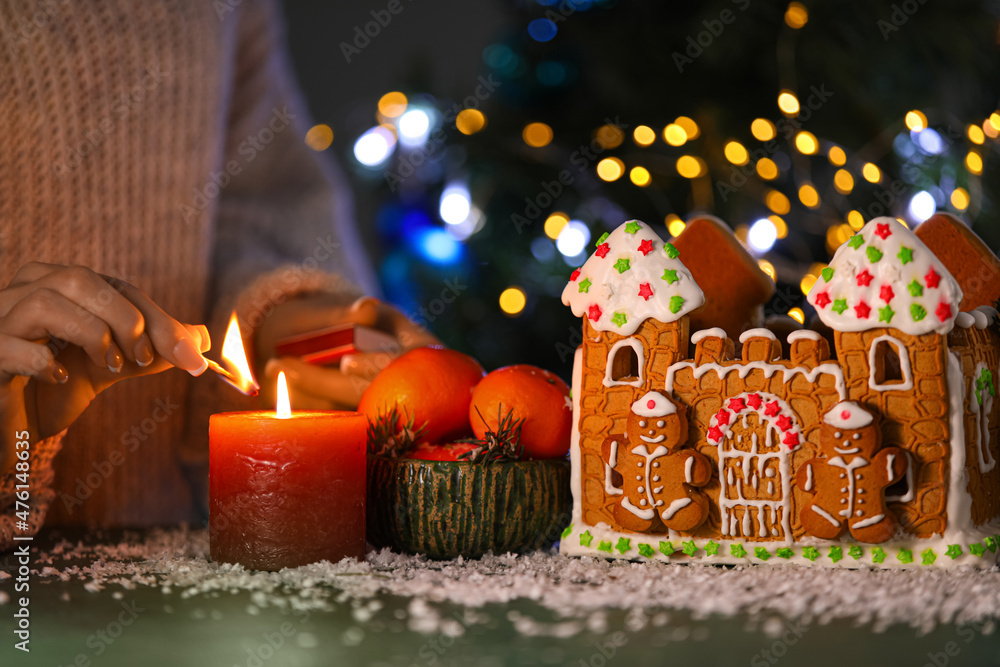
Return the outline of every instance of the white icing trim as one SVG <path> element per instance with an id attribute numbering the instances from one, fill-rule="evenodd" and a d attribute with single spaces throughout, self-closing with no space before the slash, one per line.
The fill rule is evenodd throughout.
<path id="1" fill-rule="evenodd" d="M 996 321 L 1000 315 L 996 309 L 990 306 L 979 306 L 974 310 L 981 312 L 986 316 L 990 323 Z"/>
<path id="2" fill-rule="evenodd" d="M 984 388 L 980 395 L 983 402 L 981 406 L 976 398 L 975 385 L 980 374 L 989 367 L 984 363 L 979 361 L 972 376 L 972 383 L 968 401 L 970 410 L 975 416 L 975 425 L 976 431 L 975 444 L 980 474 L 986 474 L 996 466 L 996 461 L 993 457 L 990 448 L 989 416 L 993 410 L 994 396 Z"/>
<path id="3" fill-rule="evenodd" d="M 691 499 L 688 497 L 684 497 L 672 501 L 670 505 L 665 508 L 661 514 L 661 518 L 665 521 L 669 520 L 679 511 L 691 503 Z"/>
<path id="4" fill-rule="evenodd" d="M 609 461 L 604 462 L 605 470 L 605 493 L 609 495 L 623 495 L 624 490 L 614 486 L 612 481 L 614 468 L 617 463 L 617 451 L 619 443 L 617 441 L 612 441 L 611 451 Z"/>
<path id="5" fill-rule="evenodd" d="M 855 430 L 863 428 L 873 423 L 873 418 L 870 413 L 855 402 L 851 401 L 843 401 L 829 409 L 823 416 L 823 422 L 831 426 L 846 430 Z"/>
<path id="6" fill-rule="evenodd" d="M 902 341 L 890 335 L 882 335 L 872 340 L 869 345 L 869 387 L 876 391 L 886 391 L 890 390 L 903 391 L 910 391 L 913 387 L 913 379 L 908 350 Z M 879 342 L 887 342 L 895 347 L 897 355 L 900 361 L 900 369 L 904 380 L 898 383 L 878 385 L 875 380 L 875 355 Z"/>
<path id="7" fill-rule="evenodd" d="M 807 477 L 806 482 L 804 488 L 805 491 L 812 491 L 814 484 L 814 474 L 812 464 L 807 464 Z"/>
<path id="8" fill-rule="evenodd" d="M 799 366 L 790 367 L 759 361 L 744 363 L 734 363 L 723 366 L 714 362 L 697 365 L 690 361 L 676 363 L 668 367 L 665 379 L 665 387 L 668 394 L 673 392 L 674 377 L 677 371 L 683 368 L 691 368 L 696 381 L 709 371 L 715 371 L 721 380 L 731 372 L 737 371 L 741 379 L 745 378 L 753 369 L 759 369 L 764 371 L 765 378 L 769 379 L 776 373 L 781 372 L 785 374 L 784 384 L 790 382 L 795 376 L 800 374 L 804 376 L 807 382 L 815 384 L 821 372 L 834 377 L 836 389 L 841 400 L 847 400 L 847 392 L 842 368 L 837 363 L 822 363 L 811 369 Z"/>
<path id="9" fill-rule="evenodd" d="M 771 340 L 777 340 L 773 332 L 765 328 L 753 328 L 742 333 L 738 339 L 741 344 L 752 338 L 767 338 Z"/>
<path id="10" fill-rule="evenodd" d="M 689 456 L 685 463 L 685 479 L 686 483 L 691 484 L 693 483 L 693 478 L 692 474 L 693 472 L 694 456 Z"/>
<path id="11" fill-rule="evenodd" d="M 690 339 L 695 345 L 705 338 L 708 337 L 712 337 L 719 338 L 724 340 L 728 337 L 726 332 L 722 329 L 717 327 L 703 329 L 698 331 L 691 335 Z"/>
<path id="12" fill-rule="evenodd" d="M 914 475 L 913 466 L 913 457 L 906 453 L 905 456 L 907 464 L 905 475 L 907 486 L 907 490 L 905 494 L 885 497 L 886 502 L 897 502 L 904 503 L 911 502 L 915 497 Z"/>
<path id="13" fill-rule="evenodd" d="M 975 319 L 972 315 L 967 312 L 962 312 L 957 315 L 955 323 L 959 327 L 965 329 L 972 327 L 975 323 Z"/>
<path id="14" fill-rule="evenodd" d="M 833 526 L 841 527 L 841 522 L 832 516 L 821 507 L 814 503 L 813 502 L 810 506 L 813 511 L 817 514 L 828 520 Z"/>
<path id="15" fill-rule="evenodd" d="M 786 340 L 790 345 L 796 341 L 803 339 L 816 341 L 820 341 L 823 337 L 818 332 L 808 329 L 800 329 L 790 333 L 787 337 Z"/>
<path id="16" fill-rule="evenodd" d="M 840 512 L 843 517 L 850 518 L 854 513 L 854 507 L 856 496 L 856 484 L 855 469 L 869 466 L 869 461 L 860 456 L 852 458 L 849 462 L 846 462 L 839 456 L 831 458 L 827 461 L 828 465 L 844 469 L 846 474 L 848 483 L 846 495 L 846 503 L 847 507 Z M 842 497 L 840 502 L 844 502 L 845 498 Z M 815 502 L 812 507 L 816 508 Z"/>
<path id="17" fill-rule="evenodd" d="M 606 363 L 605 375 L 603 383 L 606 387 L 626 385 L 627 386 L 642 387 L 644 382 L 645 350 L 641 340 L 633 337 L 629 337 L 616 342 L 609 351 Z M 612 372 L 615 356 L 618 350 L 624 347 L 631 347 L 635 352 L 638 362 L 638 378 L 634 381 L 617 381 L 612 379 Z"/>
<path id="18" fill-rule="evenodd" d="M 885 518 L 885 514 L 879 514 L 862 520 L 852 525 L 851 524 L 851 529 L 858 529 L 863 528 L 874 525 L 880 522 Z"/>
<path id="19" fill-rule="evenodd" d="M 575 351 L 571 384 L 571 394 L 573 406 L 571 438 L 570 447 L 570 461 L 571 469 L 570 488 L 573 501 L 572 520 L 575 525 L 582 525 L 582 488 L 580 437 L 579 424 L 581 416 L 581 396 L 582 390 L 583 356 L 582 346 L 578 346 Z M 561 553 L 567 553 L 569 549 L 566 540 L 560 540 L 560 549 Z"/>
<path id="20" fill-rule="evenodd" d="M 622 498 L 621 503 L 622 507 L 639 518 L 645 520 L 649 520 L 653 518 L 655 514 L 655 510 L 652 508 L 641 509 L 636 507 L 632 504 L 627 496 Z"/>
<path id="21" fill-rule="evenodd" d="M 944 537 L 952 540 L 957 543 L 964 543 L 972 529 L 971 507 L 972 499 L 968 489 L 969 478 L 966 468 L 966 441 L 964 427 L 965 381 L 960 360 L 957 354 L 949 351 L 948 356 L 949 363 L 947 376 L 948 384 L 950 416 L 950 431 L 949 484 L 947 498 L 947 524 Z"/>
<path id="22" fill-rule="evenodd" d="M 655 391 L 648 391 L 631 405 L 631 411 L 638 416 L 649 418 L 663 417 L 675 414 L 677 413 L 676 405 L 662 394 Z M 650 439 L 640 435 L 641 440 L 652 443 L 661 441 L 666 438 L 662 435 L 655 439 Z M 649 402 L 653 402 L 653 407 L 649 407 Z"/>
<path id="23" fill-rule="evenodd" d="M 985 314 L 981 310 L 976 309 L 968 313 L 972 316 L 976 328 L 981 330 L 985 330 L 989 325 L 989 320 Z"/>

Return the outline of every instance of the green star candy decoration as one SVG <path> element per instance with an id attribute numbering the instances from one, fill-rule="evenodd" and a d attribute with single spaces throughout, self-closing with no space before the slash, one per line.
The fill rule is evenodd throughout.
<path id="1" fill-rule="evenodd" d="M 620 537 L 615 547 L 622 555 L 632 549 L 631 548 L 630 539 L 628 538 Z"/>
<path id="2" fill-rule="evenodd" d="M 890 323 L 895 313 L 889 305 L 879 308 L 879 322 L 883 322 Z"/>
<path id="3" fill-rule="evenodd" d="M 833 276 L 835 272 L 833 268 L 827 267 L 822 270 L 821 275 L 825 282 L 829 283 Z"/>
<path id="4" fill-rule="evenodd" d="M 720 545 L 712 540 L 704 545 L 704 550 L 707 555 L 718 555 Z"/>
<path id="5" fill-rule="evenodd" d="M 698 549 L 696 545 L 693 540 L 689 540 L 682 543 L 683 545 L 682 549 L 683 553 L 689 556 L 694 556 Z"/>
<path id="6" fill-rule="evenodd" d="M 578 289 L 580 293 L 589 293 L 589 290 L 592 285 L 592 281 L 588 278 L 586 278 L 579 283 Z"/>
<path id="7" fill-rule="evenodd" d="M 679 281 L 676 270 L 669 269 L 665 269 L 662 279 L 667 281 L 669 285 Z"/>
<path id="8" fill-rule="evenodd" d="M 861 547 L 857 545 L 852 545 L 848 551 L 848 555 L 855 560 L 859 560 L 863 555 L 863 551 Z"/>
<path id="9" fill-rule="evenodd" d="M 596 244 L 598 247 L 603 244 L 610 235 L 608 232 L 604 232 L 599 238 Z"/>
<path id="10" fill-rule="evenodd" d="M 819 551 L 815 547 L 809 546 L 805 546 L 802 550 L 802 556 L 813 562 L 820 556 Z"/>
<path id="11" fill-rule="evenodd" d="M 651 546 L 651 545 L 643 543 L 638 544 L 638 550 L 639 554 L 647 558 L 651 558 L 654 556 L 655 552 Z"/>
<path id="12" fill-rule="evenodd" d="M 995 535 L 993 536 L 989 536 L 984 539 L 985 544 L 990 551 L 995 553 L 1000 545 L 1000 536 Z"/>
<path id="13" fill-rule="evenodd" d="M 738 544 L 732 544 L 730 548 L 731 555 L 732 555 L 738 558 L 742 558 L 748 553 L 742 544 L 736 543 Z"/>
<path id="14" fill-rule="evenodd" d="M 901 549 L 897 555 L 897 559 L 904 564 L 908 564 L 913 562 L 913 558 L 912 551 L 908 549 Z"/>
<path id="15" fill-rule="evenodd" d="M 597 549 L 608 553 L 612 553 L 612 543 L 609 541 L 601 541 Z"/>
<path id="16" fill-rule="evenodd" d="M 613 266 L 617 271 L 621 274 L 630 269 L 630 260 L 626 258 L 619 258 Z"/>
<path id="17" fill-rule="evenodd" d="M 671 259 L 677 259 L 679 255 L 679 252 L 673 244 L 668 242 L 664 244 L 664 249 L 667 255 Z"/>
<path id="18" fill-rule="evenodd" d="M 925 309 L 921 305 L 917 304 L 911 304 L 911 316 L 914 321 L 921 321 L 927 314 Z"/>
<path id="19" fill-rule="evenodd" d="M 625 229 L 625 233 L 634 234 L 640 230 L 640 226 L 637 222 L 633 221 L 626 224 Z"/>
<path id="20" fill-rule="evenodd" d="M 685 299 L 679 296 L 672 296 L 669 302 L 669 308 L 671 312 L 675 314 L 680 311 L 683 306 Z"/>
<path id="21" fill-rule="evenodd" d="M 836 299 L 831 309 L 839 314 L 843 314 L 843 313 L 848 307 L 846 299 Z"/>
<path id="22" fill-rule="evenodd" d="M 901 247 L 897 257 L 903 265 L 905 265 L 913 260 L 913 252 L 911 248 Z"/>
<path id="23" fill-rule="evenodd" d="M 963 551 L 960 545 L 956 544 L 952 544 L 947 547 L 946 555 L 948 556 L 953 560 L 962 555 Z"/>
<path id="24" fill-rule="evenodd" d="M 790 548 L 784 547 L 776 550 L 776 555 L 781 558 L 786 559 L 791 559 L 794 555 L 794 551 Z"/>
<path id="25" fill-rule="evenodd" d="M 771 556 L 767 549 L 763 547 L 756 547 L 754 550 L 754 554 L 757 558 L 765 561 L 769 559 Z"/>
<path id="26" fill-rule="evenodd" d="M 872 549 L 872 559 L 874 563 L 880 564 L 884 561 L 888 554 L 879 546 L 877 546 Z"/>
<path id="27" fill-rule="evenodd" d="M 985 548 L 982 544 L 977 542 L 969 545 L 969 552 L 973 555 L 981 558 L 985 551 Z"/>
<path id="28" fill-rule="evenodd" d="M 832 562 L 836 563 L 843 558 L 842 548 L 839 546 L 831 546 L 829 550 L 828 556 Z"/>
<path id="29" fill-rule="evenodd" d="M 928 548 L 921 552 L 922 565 L 932 565 L 936 560 L 937 556 L 932 548 Z"/>
<path id="30" fill-rule="evenodd" d="M 580 545 L 586 547 L 590 547 L 591 543 L 593 539 L 593 535 L 587 530 L 580 534 Z"/>
<path id="31" fill-rule="evenodd" d="M 870 262 L 874 264 L 878 262 L 882 258 L 883 254 L 882 252 L 873 246 L 868 246 L 866 250 L 867 257 Z"/>
<path id="32" fill-rule="evenodd" d="M 860 248 L 864 243 L 863 237 L 859 234 L 855 234 L 848 240 L 848 245 L 854 249 Z"/>
<path id="33" fill-rule="evenodd" d="M 571 524 L 565 528 L 562 532 L 561 535 L 561 539 L 564 539 L 568 537 L 571 533 L 573 528 L 573 524 Z"/>
<path id="34" fill-rule="evenodd" d="M 673 554 L 676 550 L 670 541 L 659 541 L 659 551 L 663 554 L 669 556 Z"/>
<path id="35" fill-rule="evenodd" d="M 915 279 L 906 286 L 912 297 L 919 297 L 923 295 L 923 286 Z"/>
<path id="36" fill-rule="evenodd" d="M 625 314 L 620 311 L 616 311 L 612 317 L 611 320 L 613 323 L 620 327 L 627 322 L 627 318 Z"/>

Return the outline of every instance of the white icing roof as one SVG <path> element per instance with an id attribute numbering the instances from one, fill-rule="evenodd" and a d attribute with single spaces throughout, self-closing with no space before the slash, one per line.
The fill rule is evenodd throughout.
<path id="1" fill-rule="evenodd" d="M 631 407 L 632 412 L 642 417 L 653 418 L 676 414 L 676 406 L 662 394 L 654 391 L 650 391 L 645 394 L 634 403 Z"/>
<path id="2" fill-rule="evenodd" d="M 644 320 L 652 318 L 668 324 L 704 304 L 704 294 L 677 256 L 677 251 L 671 244 L 667 244 L 645 223 L 633 220 L 620 226 L 598 245 L 598 249 L 571 278 L 562 293 L 562 302 L 570 307 L 576 317 L 588 317 L 596 330 L 632 335 Z"/>
<path id="3" fill-rule="evenodd" d="M 927 246 L 912 232 L 892 217 L 874 218 L 857 234 L 839 248 L 830 264 L 808 293 L 808 302 L 815 307 L 821 320 L 832 329 L 842 331 L 859 331 L 890 326 L 912 335 L 919 335 L 933 332 L 945 334 L 951 330 L 958 315 L 962 292 L 957 282 Z"/>
<path id="4" fill-rule="evenodd" d="M 742 333 L 739 338 L 740 343 L 745 343 L 752 338 L 758 337 L 763 338 L 767 338 L 771 340 L 776 340 L 775 334 L 766 328 L 753 328 Z"/>
<path id="5" fill-rule="evenodd" d="M 824 415 L 823 420 L 826 424 L 847 430 L 854 430 L 870 425 L 873 421 L 872 415 L 856 403 L 851 401 L 846 401 L 837 404 Z"/>
<path id="6" fill-rule="evenodd" d="M 696 344 L 707 337 L 713 337 L 721 339 L 727 339 L 727 334 L 723 329 L 716 327 L 704 329 L 698 331 L 691 335 L 691 342 Z"/>

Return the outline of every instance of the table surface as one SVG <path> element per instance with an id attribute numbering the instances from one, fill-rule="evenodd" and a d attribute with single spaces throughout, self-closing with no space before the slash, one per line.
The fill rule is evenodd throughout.
<path id="1" fill-rule="evenodd" d="M 110 584 L 96 591 L 77 576 L 63 580 L 51 575 L 32 578 L 30 594 L 31 654 L 13 649 L 16 603 L 13 577 L 0 582 L 0 665 L 258 666 L 363 665 L 397 666 L 426 665 L 612 665 L 616 664 L 695 665 L 870 665 L 1000 665 L 1000 633 L 993 632 L 993 621 L 965 625 L 941 624 L 927 634 L 899 624 L 880 632 L 844 619 L 821 625 L 744 614 L 695 618 L 685 611 L 647 609 L 642 624 L 626 609 L 608 609 L 603 622 L 576 629 L 528 598 L 467 609 L 449 602 L 434 604 L 434 614 L 455 620 L 423 632 L 414 629 L 415 599 L 380 592 L 365 599 L 335 596 L 329 609 L 296 610 L 278 605 L 261 605 L 251 590 L 202 591 L 175 589 L 166 594 L 157 586 L 126 587 Z M 55 530 L 44 532 L 34 544 L 40 552 L 66 536 Z M 9 553 L 0 558 L 1 570 L 16 576 L 16 561 Z M 115 542 L 121 535 L 98 535 L 83 539 L 94 544 Z M 52 562 L 55 569 L 88 562 Z"/>

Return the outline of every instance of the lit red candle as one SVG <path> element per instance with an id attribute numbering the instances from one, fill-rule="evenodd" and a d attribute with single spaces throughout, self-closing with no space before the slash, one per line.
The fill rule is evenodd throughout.
<path id="1" fill-rule="evenodd" d="M 278 381 L 278 405 L 276 411 L 222 413 L 210 418 L 210 522 L 211 556 L 214 561 L 239 563 L 250 569 L 275 570 L 325 560 L 334 562 L 346 557 L 363 558 L 365 547 L 366 442 L 367 420 L 361 413 L 329 411 L 291 413 L 283 373 Z M 229 334 L 222 355 L 237 376 L 245 379 L 249 369 L 240 341 L 238 353 L 243 362 L 235 361 Z"/>

